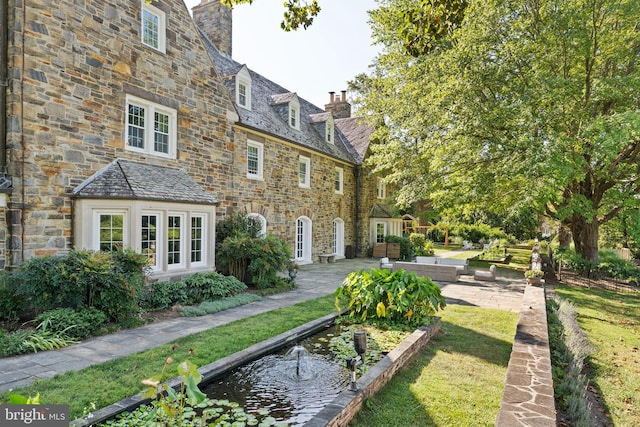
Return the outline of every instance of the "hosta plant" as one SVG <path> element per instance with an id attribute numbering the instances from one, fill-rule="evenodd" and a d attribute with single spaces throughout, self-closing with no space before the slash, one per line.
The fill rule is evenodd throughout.
<path id="1" fill-rule="evenodd" d="M 348 275 L 341 286 L 335 291 L 336 306 L 340 312 L 345 311 L 347 315 L 357 321 L 381 321 L 393 323 L 404 323 L 410 326 L 418 326 L 430 323 L 430 318 L 446 306 L 445 300 L 441 293 L 440 289 L 431 279 L 417 276 L 415 273 L 402 270 L 391 272 L 386 269 L 359 270 Z"/>

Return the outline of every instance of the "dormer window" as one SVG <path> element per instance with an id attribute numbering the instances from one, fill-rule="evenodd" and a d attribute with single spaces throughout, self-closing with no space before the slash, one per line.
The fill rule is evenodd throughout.
<path id="1" fill-rule="evenodd" d="M 295 129 L 300 129 L 300 105 L 296 97 L 289 102 L 289 126 Z"/>
<path id="2" fill-rule="evenodd" d="M 379 178 L 377 181 L 377 198 L 380 199 L 386 199 L 387 195 L 386 194 L 386 184 L 384 180 Z"/>
<path id="3" fill-rule="evenodd" d="M 326 142 L 330 144 L 334 144 L 334 122 L 332 116 L 331 117 L 330 115 L 325 124 L 325 138 Z"/>
<path id="4" fill-rule="evenodd" d="M 164 12 L 142 0 L 141 33 L 141 39 L 142 43 L 159 51 L 164 53 L 166 50 L 166 17 Z"/>
<path id="5" fill-rule="evenodd" d="M 245 65 L 236 76 L 236 103 L 241 107 L 248 110 L 251 110 L 251 78 L 248 70 Z"/>

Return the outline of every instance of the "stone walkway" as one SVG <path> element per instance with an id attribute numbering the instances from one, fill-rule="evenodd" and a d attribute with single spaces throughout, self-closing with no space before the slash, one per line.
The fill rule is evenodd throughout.
<path id="1" fill-rule="evenodd" d="M 0 392 L 28 385 L 40 378 L 49 378 L 57 374 L 85 368 L 89 366 L 165 344 L 181 337 L 205 330 L 243 318 L 333 293 L 342 283 L 347 274 L 353 271 L 378 267 L 379 263 L 377 259 L 362 258 L 351 260 L 342 260 L 329 264 L 310 264 L 301 266 L 296 280 L 298 288 L 289 292 L 265 297 L 260 301 L 214 314 L 195 318 L 178 318 L 87 340 L 76 345 L 63 349 L 0 359 Z M 447 302 L 451 304 L 463 304 L 519 312 L 525 283 L 523 277 L 498 277 L 497 282 L 474 282 L 472 276 L 462 276 L 461 280 L 455 283 L 439 283 Z"/>

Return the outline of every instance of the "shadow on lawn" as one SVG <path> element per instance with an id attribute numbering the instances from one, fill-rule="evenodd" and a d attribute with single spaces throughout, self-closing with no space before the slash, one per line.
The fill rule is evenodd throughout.
<path id="1" fill-rule="evenodd" d="M 460 361 L 458 355 L 463 355 L 484 360 L 488 363 L 504 369 L 499 381 L 503 381 L 511 352 L 512 342 L 498 339 L 462 326 L 443 321 L 439 332 L 414 360 L 401 369 L 387 385 L 374 397 L 369 400 L 350 425 L 356 427 L 376 425 L 390 425 L 441 426 L 443 418 L 439 412 L 448 412 L 443 416 L 451 421 L 451 417 L 468 416 L 466 420 L 455 420 L 463 425 L 493 425 L 499 411 L 503 387 L 496 386 L 496 382 L 479 378 L 483 371 L 471 365 Z"/>

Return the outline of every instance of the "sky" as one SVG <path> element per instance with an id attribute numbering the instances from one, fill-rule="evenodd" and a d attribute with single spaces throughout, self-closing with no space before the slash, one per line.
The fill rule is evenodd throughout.
<path id="1" fill-rule="evenodd" d="M 321 10 L 309 29 L 286 32 L 279 27 L 284 11 L 283 0 L 254 0 L 253 5 L 243 4 L 235 7 L 233 11 L 233 34 L 232 55 L 233 59 L 303 98 L 321 108 L 329 102 L 329 91 L 338 94 L 347 89 L 347 83 L 360 73 L 369 73 L 369 66 L 380 49 L 371 45 L 371 30 L 368 24 L 369 17 L 366 11 L 377 8 L 375 0 L 319 0 Z M 201 0 L 184 0 L 189 10 L 199 4 Z"/>

